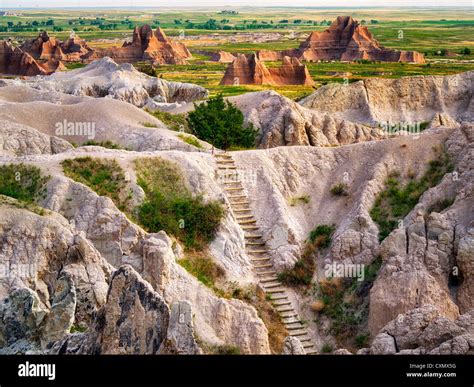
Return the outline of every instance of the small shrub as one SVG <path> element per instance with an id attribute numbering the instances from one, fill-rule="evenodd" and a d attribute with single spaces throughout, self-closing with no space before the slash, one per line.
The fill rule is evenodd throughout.
<path id="1" fill-rule="evenodd" d="M 224 100 L 222 93 L 217 96 L 210 98 L 207 102 L 199 104 L 195 104 L 195 110 L 188 115 L 188 122 L 190 127 L 195 135 L 202 140 L 206 141 L 219 148 L 227 150 L 232 146 L 237 146 L 247 148 L 251 148 L 255 146 L 257 132 L 252 125 L 245 126 L 243 113 L 233 104 Z"/>
<path id="2" fill-rule="evenodd" d="M 285 269 L 277 275 L 279 281 L 286 285 L 291 286 L 307 286 L 311 284 L 311 283 L 315 268 L 315 263 L 312 254 L 308 249 L 304 252 L 302 256 L 295 264 L 292 269 Z"/>
<path id="3" fill-rule="evenodd" d="M 322 346 L 321 351 L 321 353 L 330 353 L 334 350 L 333 349 L 332 345 L 331 345 L 327 343 L 326 343 Z"/>
<path id="4" fill-rule="evenodd" d="M 33 203 L 45 196 L 46 192 L 46 184 L 49 179 L 49 177 L 42 176 L 41 171 L 38 167 L 22 164 L 11 164 L 0 166 L 0 194 L 14 198 L 27 203 Z"/>
<path id="5" fill-rule="evenodd" d="M 344 183 L 338 183 L 331 187 L 330 191 L 331 193 L 332 194 L 336 196 L 347 196 L 349 195 L 348 190 L 348 186 Z"/>
<path id="6" fill-rule="evenodd" d="M 363 348 L 367 346 L 370 338 L 370 334 L 366 333 L 365 334 L 361 334 L 356 336 L 355 341 L 356 347 L 360 349 L 361 348 Z"/>
<path id="7" fill-rule="evenodd" d="M 79 324 L 73 324 L 70 329 L 70 333 L 83 333 L 87 331 L 88 330 L 87 326 L 77 325 Z"/>
<path id="8" fill-rule="evenodd" d="M 335 226 L 319 225 L 311 232 L 303 253 L 301 257 L 291 269 L 286 269 L 280 272 L 277 276 L 279 281 L 286 285 L 295 287 L 300 286 L 307 286 L 311 284 L 315 269 L 315 260 L 314 255 L 318 249 L 323 249 L 329 247 L 331 241 L 331 237 L 335 229 Z"/>
<path id="9" fill-rule="evenodd" d="M 308 204 L 310 201 L 310 196 L 308 195 L 304 195 L 302 196 L 290 198 L 290 206 L 295 206 L 301 203 L 302 204 Z"/>
<path id="10" fill-rule="evenodd" d="M 162 230 L 174 236 L 183 243 L 186 249 L 202 250 L 214 238 L 224 213 L 222 205 L 217 201 L 204 202 L 203 196 L 193 196 L 186 187 L 184 179 L 177 164 L 158 158 L 137 160 L 135 164 L 138 184 L 142 187 L 146 195 L 146 200 L 137 208 L 137 216 L 140 223 L 151 232 L 158 232 Z"/>
<path id="11" fill-rule="evenodd" d="M 336 231 L 334 226 L 323 225 L 319 225 L 313 230 L 312 230 L 309 236 L 309 241 L 314 244 L 320 248 L 326 248 L 330 246 L 332 234 Z"/>

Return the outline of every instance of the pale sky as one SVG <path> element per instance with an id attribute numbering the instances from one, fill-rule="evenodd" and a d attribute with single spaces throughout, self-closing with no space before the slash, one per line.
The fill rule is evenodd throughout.
<path id="1" fill-rule="evenodd" d="M 133 6 L 156 7 L 202 6 L 216 6 L 220 7 L 231 6 L 308 6 L 317 7 L 340 6 L 346 7 L 379 6 L 415 6 L 419 7 L 438 6 L 452 6 L 473 7 L 474 0 L 193 0 L 95 0 L 0 0 L 0 8 L 16 8 L 75 7 L 128 7 Z"/>

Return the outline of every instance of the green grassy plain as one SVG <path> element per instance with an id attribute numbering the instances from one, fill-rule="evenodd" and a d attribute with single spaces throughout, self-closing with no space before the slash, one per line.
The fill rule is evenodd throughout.
<path id="1" fill-rule="evenodd" d="M 232 7 L 238 14 L 221 13 L 225 8 L 194 8 L 177 8 L 133 9 L 129 10 L 107 9 L 30 10 L 18 11 L 18 15 L 0 17 L 0 38 L 13 38 L 19 40 L 37 35 L 39 30 L 46 29 L 50 34 L 65 39 L 73 29 L 93 47 L 104 47 L 120 44 L 121 40 L 130 37 L 134 26 L 147 23 L 154 27 L 161 26 L 169 36 L 185 35 L 183 41 L 193 53 L 194 59 L 187 65 L 165 65 L 157 68 L 156 74 L 170 80 L 196 83 L 210 90 L 211 96 L 222 92 L 225 96 L 238 95 L 246 92 L 266 90 L 270 88 L 292 99 L 298 100 L 314 91 L 314 87 L 293 86 L 273 87 L 262 85 L 219 86 L 227 65 L 211 62 L 204 52 L 228 51 L 234 53 L 249 53 L 264 49 L 279 50 L 296 48 L 310 31 L 321 31 L 327 28 L 327 24 L 340 15 L 350 15 L 360 21 L 364 20 L 369 29 L 382 45 L 395 49 L 415 50 L 424 53 L 429 63 L 425 65 L 394 63 L 306 63 L 317 87 L 329 82 L 343 82 L 346 75 L 350 82 L 370 77 L 398 78 L 402 76 L 421 75 L 446 75 L 474 69 L 474 12 L 469 8 L 266 8 Z M 275 33 L 283 34 L 278 41 L 257 42 L 255 36 L 249 36 L 248 41 L 231 40 L 231 35 L 246 33 Z M 16 24 L 21 21 L 24 26 L 28 22 L 34 31 L 14 31 L 8 27 L 8 22 Z M 195 29 L 211 19 L 215 20 L 220 29 Z M 450 57 L 435 55 L 443 48 L 457 55 Z M 54 20 L 54 26 L 32 26 L 33 21 L 44 24 L 50 19 Z M 465 48 L 471 49 L 471 55 L 458 55 Z M 279 63 L 267 63 L 268 66 L 275 66 Z M 76 67 L 73 63 L 69 69 Z"/>

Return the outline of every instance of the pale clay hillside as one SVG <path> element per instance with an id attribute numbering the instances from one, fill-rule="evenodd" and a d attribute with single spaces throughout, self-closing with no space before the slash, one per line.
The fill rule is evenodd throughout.
<path id="1" fill-rule="evenodd" d="M 143 74 L 129 64 L 118 64 L 104 57 L 78 70 L 24 79 L 4 79 L 0 86 L 0 166 L 38 167 L 42 176 L 50 176 L 34 204 L 0 195 L 0 262 L 2 269 L 33 266 L 35 273 L 14 272 L 0 280 L 0 353 L 91 354 L 200 354 L 231 348 L 241 354 L 315 354 L 323 352 L 370 354 L 474 354 L 474 71 L 448 76 L 417 76 L 391 80 L 374 78 L 345 85 L 328 84 L 298 103 L 269 90 L 230 98 L 258 131 L 256 149 L 213 153 L 210 144 L 172 129 L 149 112 L 163 110 L 173 113 L 193 110 L 193 102 L 207 97 L 207 90 L 194 84 L 170 82 Z M 185 242 L 162 231 L 153 234 L 139 226 L 131 209 L 144 202 L 149 186 L 165 186 L 167 181 L 150 181 L 144 190 L 139 164 L 158 160 L 182 177 L 181 188 L 203 198 L 204 203 L 220 203 L 224 211 L 217 232 L 202 253 L 221 271 L 215 284 L 206 284 L 182 263 L 187 259 Z M 374 219 L 386 184 L 410 184 L 424 186 L 419 198 L 380 242 L 381 226 Z M 123 172 L 121 191 L 102 195 L 65 170 L 71 159 L 90 157 Z M 353 283 L 357 290 L 351 294 L 342 281 L 326 278 L 325 269 L 331 264 L 361 265 L 376 271 Z M 287 273 L 308 254 L 314 265 L 309 285 L 292 286 L 281 273 Z M 334 294 L 345 291 L 348 308 L 353 308 L 356 321 L 342 322 L 353 329 L 346 333 L 331 310 Z M 308 252 L 309 236 L 318 224 L 333 227 L 329 243 Z M 384 130 L 383 122 L 423 122 L 419 133 Z M 247 289 L 255 290 L 251 300 L 237 296 Z M 114 150 L 102 147 L 107 141 L 117 145 Z M 356 346 L 352 336 L 362 337 Z M 226 181 L 225 174 L 236 177 Z"/>

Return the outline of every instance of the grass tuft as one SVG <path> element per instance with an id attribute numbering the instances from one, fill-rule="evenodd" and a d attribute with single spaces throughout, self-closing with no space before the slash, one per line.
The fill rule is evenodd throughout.
<path id="1" fill-rule="evenodd" d="M 114 202 L 121 211 L 127 210 L 131 197 L 126 180 L 124 171 L 115 159 L 107 159 L 86 157 L 71 159 L 65 159 L 61 164 L 63 168 L 65 175 L 77 181 L 86 185 L 95 191 L 98 195 L 108 197 L 114 201 Z"/>
<path id="2" fill-rule="evenodd" d="M 385 183 L 385 189 L 377 196 L 370 214 L 372 218 L 379 226 L 379 240 L 382 241 L 398 226 L 399 221 L 403 219 L 415 206 L 424 192 L 430 188 L 439 184 L 445 174 L 452 171 L 452 167 L 448 155 L 440 150 L 436 150 L 437 155 L 437 159 L 433 160 L 428 163 L 428 168 L 424 175 L 418 180 L 412 179 L 406 184 L 402 186 L 399 173 L 391 173 Z"/>
<path id="3" fill-rule="evenodd" d="M 347 196 L 349 195 L 348 190 L 348 186 L 344 183 L 338 183 L 331 187 L 330 191 L 331 193 L 332 194 L 336 196 Z"/>
<path id="4" fill-rule="evenodd" d="M 46 184 L 50 177 L 42 176 L 41 171 L 38 167 L 22 164 L 10 164 L 0 166 L 0 195 L 8 196 L 23 202 L 31 204 L 45 197 L 46 191 Z"/>
<path id="5" fill-rule="evenodd" d="M 310 285 L 314 274 L 315 268 L 314 254 L 319 250 L 329 247 L 331 241 L 331 237 L 335 229 L 335 226 L 319 225 L 311 232 L 303 253 L 300 259 L 295 264 L 293 268 L 284 270 L 278 274 L 278 280 L 288 286 L 298 287 L 299 286 L 306 286 Z"/>

